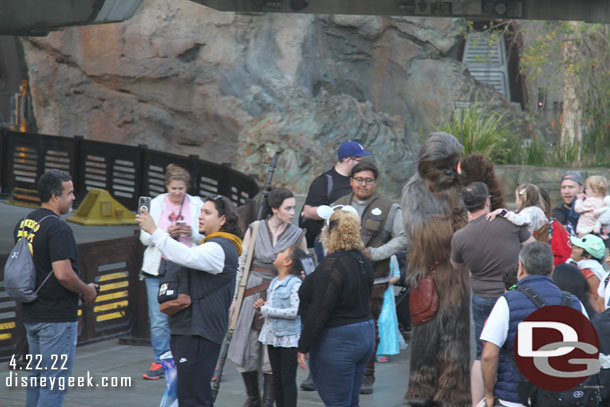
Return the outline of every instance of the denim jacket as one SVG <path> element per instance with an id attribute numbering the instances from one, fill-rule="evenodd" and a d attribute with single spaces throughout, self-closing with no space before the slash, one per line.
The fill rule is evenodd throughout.
<path id="1" fill-rule="evenodd" d="M 264 317 L 271 318 L 273 334 L 276 336 L 282 336 L 300 334 L 301 330 L 301 323 L 300 316 L 297 315 L 299 303 L 291 304 L 290 293 L 296 283 L 301 284 L 301 279 L 293 275 L 290 275 L 280 282 L 279 277 L 275 277 L 271 282 L 267 292 L 271 295 L 270 306 L 266 305 L 260 308 Z"/>

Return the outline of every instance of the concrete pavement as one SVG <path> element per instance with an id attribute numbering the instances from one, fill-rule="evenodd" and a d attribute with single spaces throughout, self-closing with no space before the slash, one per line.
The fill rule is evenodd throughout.
<path id="1" fill-rule="evenodd" d="M 93 377 L 94 388 L 75 388 L 69 390 L 64 403 L 64 407 L 87 407 L 130 406 L 155 407 L 159 405 L 165 386 L 165 380 L 150 381 L 141 379 L 141 374 L 149 367 L 152 356 L 152 348 L 147 346 L 139 346 L 119 345 L 116 339 L 78 347 L 74 370 L 71 376 Z M 361 395 L 361 407 L 389 407 L 401 405 L 408 384 L 408 351 L 404 350 L 400 355 L 390 356 L 390 362 L 376 364 L 377 380 L 375 386 L 375 392 L 371 395 Z M 245 400 L 245 388 L 233 362 L 227 360 L 216 407 L 240 407 Z M 25 390 L 21 388 L 7 388 L 7 380 L 11 376 L 7 363 L 1 363 L 0 368 L 0 407 L 14 407 L 23 406 L 25 402 Z M 316 392 L 307 392 L 298 390 L 298 407 L 318 407 L 323 405 Z M 130 378 L 131 384 L 124 388 L 102 388 L 102 377 Z M 297 384 L 306 378 L 307 373 L 299 368 L 297 375 Z M 25 372 L 17 371 L 18 376 L 26 376 Z"/>

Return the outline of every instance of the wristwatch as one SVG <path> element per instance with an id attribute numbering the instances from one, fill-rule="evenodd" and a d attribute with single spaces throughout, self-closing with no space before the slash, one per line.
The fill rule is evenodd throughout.
<path id="1" fill-rule="evenodd" d="M 508 211 L 506 209 L 502 209 L 502 210 L 499 214 L 499 216 L 504 217 L 507 215 Z"/>

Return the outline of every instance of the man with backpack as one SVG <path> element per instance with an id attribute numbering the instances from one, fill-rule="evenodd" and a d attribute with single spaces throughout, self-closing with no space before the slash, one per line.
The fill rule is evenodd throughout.
<path id="1" fill-rule="evenodd" d="M 59 386 L 60 380 L 67 381 L 73 367 L 77 337 L 77 317 L 79 293 L 86 304 L 93 303 L 97 295 L 96 284 L 85 284 L 79 277 L 77 246 L 72 230 L 60 216 L 69 212 L 75 198 L 72 180 L 69 174 L 59 170 L 50 170 L 40 177 L 38 184 L 38 191 L 41 202 L 41 208 L 34 210 L 16 225 L 14 235 L 16 241 L 23 237 L 29 241 L 35 267 L 37 296 L 33 301 L 21 304 L 22 316 L 26 331 L 30 353 L 35 367 L 31 371 L 28 383 L 37 382 L 40 386 L 29 385 L 26 392 L 26 406 L 62 406 L 67 387 Z"/>
<path id="2" fill-rule="evenodd" d="M 518 281 L 515 290 L 508 291 L 498 299 L 485 324 L 480 338 L 484 343 L 481 360 L 484 385 L 485 389 L 485 405 L 489 407 L 498 405 L 515 407 L 525 405 L 519 394 L 520 382 L 524 382 L 520 373 L 517 369 L 513 358 L 515 339 L 519 324 L 530 314 L 539 308 L 534 299 L 547 305 L 567 305 L 587 315 L 584 307 L 576 297 L 565 294 L 556 286 L 550 277 L 553 267 L 553 252 L 549 246 L 541 242 L 533 242 L 522 249 L 519 254 L 519 266 L 517 275 Z"/>
<path id="3" fill-rule="evenodd" d="M 323 220 L 317 213 L 318 206 L 328 205 L 353 191 L 350 182 L 352 168 L 360 162 L 366 156 L 371 155 L 370 151 L 366 152 L 360 143 L 353 141 L 345 141 L 337 151 L 338 160 L 333 168 L 315 178 L 310 187 L 299 220 L 299 227 L 304 228 L 306 232 L 307 248 L 314 247 L 318 263 L 323 259 L 324 253 L 322 246 L 318 238 L 324 224 Z M 301 385 L 301 389 L 312 392 L 316 389 L 310 374 Z"/>
<path id="4" fill-rule="evenodd" d="M 353 141 L 346 141 L 339 148 L 337 152 L 338 160 L 333 168 L 315 178 L 309 189 L 299 222 L 299 227 L 306 228 L 307 247 L 314 247 L 318 261 L 319 263 L 324 256 L 322 246 L 318 240 L 318 236 L 324 224 L 323 220 L 318 216 L 317 211 L 318 206 L 323 205 L 328 205 L 353 191 L 350 182 L 351 170 L 357 164 L 366 156 L 371 155 L 371 152 L 366 152 L 360 143 Z"/>

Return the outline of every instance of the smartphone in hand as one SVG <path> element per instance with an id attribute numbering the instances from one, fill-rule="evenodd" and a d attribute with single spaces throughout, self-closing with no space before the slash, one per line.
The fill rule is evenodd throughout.
<path id="1" fill-rule="evenodd" d="M 302 268 L 306 275 L 308 275 L 315 270 L 315 265 L 312 256 L 305 256 L 299 258 Z"/>
<path id="2" fill-rule="evenodd" d="M 144 196 L 140 196 L 138 200 L 138 213 L 142 213 L 143 208 L 144 209 L 148 212 L 150 212 L 151 198 L 151 197 Z"/>

